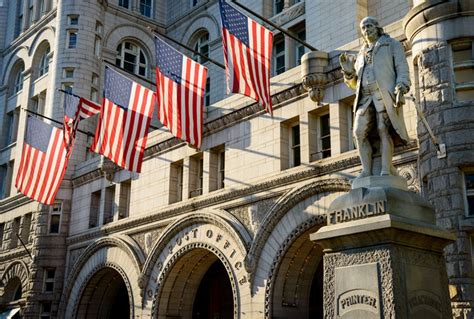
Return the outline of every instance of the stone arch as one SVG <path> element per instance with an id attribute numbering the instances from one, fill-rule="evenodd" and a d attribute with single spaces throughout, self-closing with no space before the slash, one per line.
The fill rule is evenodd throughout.
<path id="1" fill-rule="evenodd" d="M 48 44 L 55 43 L 55 28 L 52 26 L 45 26 L 35 34 L 34 38 L 28 51 L 29 56 L 33 56 L 35 51 L 35 55 L 37 51 L 39 47 L 39 46 L 43 45 L 44 41 L 48 41 Z M 53 49 L 51 46 L 51 50 Z"/>
<path id="2" fill-rule="evenodd" d="M 138 246 L 133 240 L 124 235 L 101 238 L 89 245 L 77 260 L 76 264 L 73 265 L 66 281 L 63 297 L 60 306 L 60 313 L 68 318 L 72 316 L 80 300 L 81 294 L 90 279 L 96 272 L 105 267 L 109 267 L 113 268 L 120 273 L 126 284 L 131 302 L 131 308 L 135 304 L 136 309 L 131 309 L 131 314 L 139 310 L 140 291 L 138 285 L 138 281 L 141 268 L 145 259 L 143 254 Z"/>
<path id="3" fill-rule="evenodd" d="M 180 271 L 186 265 L 192 265 L 186 269 L 186 273 L 199 273 L 190 280 L 184 280 L 195 284 L 209 266 L 211 261 L 220 260 L 226 270 L 232 287 L 234 302 L 234 316 L 237 318 L 241 312 L 241 301 L 239 296 L 246 295 L 249 288 L 248 278 L 243 263 L 251 238 L 245 228 L 236 218 L 224 211 L 214 211 L 210 212 L 191 213 L 168 226 L 159 240 L 154 246 L 146 263 L 143 270 L 141 280 L 144 298 L 144 315 L 159 319 L 161 314 L 159 307 L 161 302 L 169 297 L 163 294 L 163 290 L 167 292 L 171 278 L 176 278 L 176 271 Z M 186 284 L 188 289 L 184 287 L 174 288 L 183 294 L 188 293 L 186 300 L 194 300 L 188 296 L 196 291 L 197 287 Z M 186 263 L 186 260 L 202 260 L 201 268 L 194 263 Z M 189 311 L 189 304 L 183 304 L 183 311 Z"/>
<path id="4" fill-rule="evenodd" d="M 279 286 L 276 296 L 280 304 L 287 303 L 291 305 L 300 305 L 299 311 L 305 307 L 310 307 L 309 298 L 311 291 L 311 284 L 322 257 L 322 252 L 320 248 L 309 240 L 309 234 L 315 231 L 326 223 L 326 212 L 331 202 L 350 188 L 349 181 L 342 179 L 333 178 L 313 181 L 297 187 L 290 191 L 274 204 L 265 217 L 261 226 L 257 232 L 254 243 L 250 250 L 247 261 L 251 262 L 248 266 L 252 267 L 250 277 L 252 285 L 251 290 L 254 303 L 264 305 L 264 309 L 258 309 L 264 312 L 266 318 L 272 317 L 271 309 L 274 299 L 275 286 Z M 291 317 L 300 315 L 287 311 L 283 314 L 277 314 Z M 286 293 L 288 298 L 282 297 Z"/>
<path id="5" fill-rule="evenodd" d="M 28 61 L 29 57 L 28 52 L 29 48 L 26 46 L 22 46 L 14 50 L 5 61 L 3 72 L 2 86 L 3 85 L 8 86 L 10 81 L 12 71 L 14 71 L 14 69 L 18 64 L 19 63 L 23 63 L 25 66 L 25 70 L 26 68 L 26 62 L 24 61 Z"/>
<path id="6" fill-rule="evenodd" d="M 210 36 L 209 42 L 211 43 L 220 37 L 220 26 L 216 18 L 213 16 L 205 14 L 201 14 L 194 18 L 186 28 L 182 34 L 180 41 L 183 43 L 189 44 L 193 39 L 194 36 L 201 30 L 206 30 L 209 34 L 209 38 Z"/>
<path id="7" fill-rule="evenodd" d="M 245 262 L 246 269 L 251 273 L 255 271 L 259 257 L 260 257 L 263 247 L 267 241 L 272 231 L 290 209 L 299 203 L 314 195 L 321 193 L 330 192 L 348 191 L 350 188 L 350 184 L 348 180 L 339 178 L 331 178 L 312 181 L 302 186 L 297 187 L 286 194 L 275 203 L 269 210 L 264 217 L 260 226 L 256 233 Z"/>
<path id="8" fill-rule="evenodd" d="M 26 263 L 20 260 L 16 260 L 18 261 L 14 261 L 8 265 L 0 278 L 0 295 L 3 302 L 7 291 L 8 284 L 14 280 L 18 280 L 21 285 L 22 291 L 22 297 L 25 297 L 28 285 L 29 271 Z"/>
<path id="9" fill-rule="evenodd" d="M 49 49 L 49 57 L 51 57 L 52 53 L 52 49 L 49 41 L 48 40 L 44 40 L 38 44 L 33 52 L 31 63 L 32 67 L 31 69 L 32 73 L 31 75 L 33 80 L 39 77 L 39 70 L 40 62 L 43 57 L 43 56 L 48 49 Z M 51 58 L 49 62 L 50 64 L 51 62 Z"/>
<path id="10" fill-rule="evenodd" d="M 105 35 L 104 40 L 104 47 L 114 52 L 119 44 L 124 41 L 129 40 L 138 44 L 144 49 L 146 57 L 147 58 L 150 70 L 149 70 L 148 74 L 151 75 L 154 68 L 153 67 L 155 64 L 155 47 L 153 35 L 145 28 L 139 27 L 135 25 L 127 24 L 123 24 L 114 28 L 113 28 Z"/>

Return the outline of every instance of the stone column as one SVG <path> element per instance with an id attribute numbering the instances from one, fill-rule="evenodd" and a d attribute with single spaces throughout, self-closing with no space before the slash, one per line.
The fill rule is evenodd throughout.
<path id="1" fill-rule="evenodd" d="M 445 252 L 454 318 L 471 318 L 474 314 L 472 310 L 474 306 L 474 270 L 472 264 L 473 257 L 470 242 L 473 238 L 474 224 L 471 217 L 467 214 L 468 210 L 465 189 L 464 172 L 474 166 L 474 89 L 465 67 L 472 68 L 473 53 L 472 42 L 474 21 L 472 0 L 447 1 L 443 2 L 431 0 L 419 0 L 414 2 L 415 7 L 407 13 L 403 23 L 407 38 L 411 46 L 415 71 L 415 80 L 419 83 L 416 94 L 419 99 L 418 103 L 437 139 L 446 146 L 446 157 L 438 158 L 436 148 L 430 140 L 426 128 L 418 123 L 417 133 L 419 141 L 420 176 L 423 181 L 424 193 L 436 209 L 437 223 L 457 236 L 456 242 L 448 246 Z M 465 45 L 466 50 L 459 52 L 459 44 Z"/>
<path id="2" fill-rule="evenodd" d="M 409 191 L 404 178 L 392 176 L 372 176 L 355 180 L 350 192 L 339 197 L 330 205 L 328 215 L 328 225 L 311 235 L 311 239 L 324 248 L 324 318 L 451 318 L 446 271 L 443 254 L 443 247 L 453 240 L 454 236 L 436 226 L 434 212 L 430 204 L 415 193 Z"/>

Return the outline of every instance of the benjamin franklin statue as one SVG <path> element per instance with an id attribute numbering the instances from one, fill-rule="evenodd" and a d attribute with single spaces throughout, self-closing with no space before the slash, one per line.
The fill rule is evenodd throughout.
<path id="1" fill-rule="evenodd" d="M 344 53 L 340 57 L 340 62 L 344 76 L 345 83 L 351 88 L 356 90 L 356 97 L 354 102 L 355 120 L 353 133 L 355 137 L 363 169 L 359 177 L 374 175 L 372 158 L 374 142 L 378 139 L 380 143 L 381 163 L 380 175 L 397 175 L 396 170 L 392 163 L 394 144 L 404 143 L 408 142 L 408 137 L 400 108 L 404 103 L 403 95 L 409 91 L 410 82 L 408 66 L 402 45 L 383 31 L 374 17 L 366 17 L 361 21 L 360 26 L 365 43 L 360 50 L 357 57 Z"/>

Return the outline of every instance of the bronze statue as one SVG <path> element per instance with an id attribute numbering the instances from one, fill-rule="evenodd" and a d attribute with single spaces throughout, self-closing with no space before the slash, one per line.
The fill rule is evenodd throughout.
<path id="1" fill-rule="evenodd" d="M 383 31 L 374 17 L 366 17 L 359 23 L 365 43 L 360 50 L 357 57 L 343 52 L 339 58 L 344 76 L 345 83 L 351 88 L 356 90 L 356 97 L 354 103 L 355 118 L 353 131 L 358 149 L 363 169 L 359 177 L 374 175 L 372 161 L 373 148 L 374 144 L 373 135 L 377 135 L 380 141 L 381 167 L 380 175 L 398 175 L 392 163 L 394 144 L 407 143 L 408 137 L 403 118 L 399 108 L 405 103 L 403 96 L 409 91 L 410 83 L 408 66 L 402 45 Z"/>

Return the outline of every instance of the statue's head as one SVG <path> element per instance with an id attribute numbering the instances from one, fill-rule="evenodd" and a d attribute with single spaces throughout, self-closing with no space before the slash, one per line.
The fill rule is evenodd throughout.
<path id="1" fill-rule="evenodd" d="M 380 27 L 378 22 L 375 17 L 369 16 L 368 16 L 361 20 L 360 24 L 360 28 L 365 41 L 369 43 L 372 43 L 376 41 L 380 36 L 384 34 L 384 31 L 382 27 Z"/>

